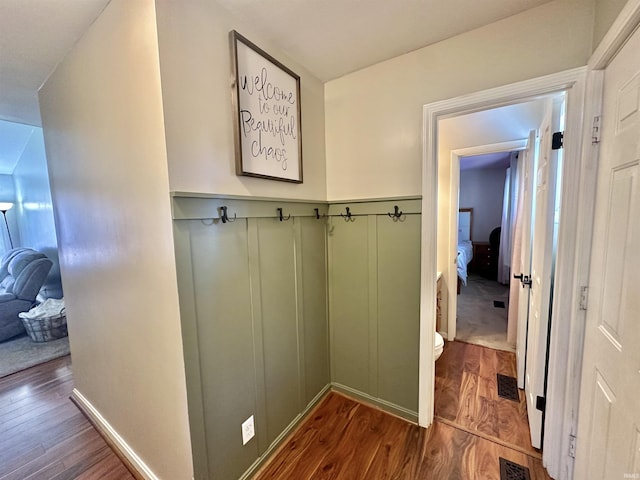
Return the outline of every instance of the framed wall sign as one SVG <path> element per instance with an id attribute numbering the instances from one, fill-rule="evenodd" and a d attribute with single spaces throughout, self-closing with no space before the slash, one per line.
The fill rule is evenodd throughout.
<path id="1" fill-rule="evenodd" d="M 302 183 L 302 149 L 300 125 L 301 114 L 300 99 L 300 77 L 292 71 L 234 30 L 230 32 L 232 64 L 232 100 L 234 108 L 234 125 L 237 174 L 297 183 Z"/>

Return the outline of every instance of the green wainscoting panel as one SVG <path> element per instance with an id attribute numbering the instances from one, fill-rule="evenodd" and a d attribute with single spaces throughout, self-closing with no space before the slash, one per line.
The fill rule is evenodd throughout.
<path id="1" fill-rule="evenodd" d="M 201 480 L 207 479 L 209 470 L 208 463 L 205 421 L 200 368 L 200 358 L 198 344 L 198 337 L 195 295 L 193 282 L 192 261 L 189 222 L 176 222 L 173 229 L 176 258 L 176 269 L 180 308 L 180 313 L 187 395 L 187 403 L 194 470 L 194 480 Z"/>
<path id="2" fill-rule="evenodd" d="M 302 285 L 302 303 L 304 338 L 305 404 L 309 404 L 330 381 L 329 358 L 329 336 L 327 318 L 327 274 L 326 219 L 304 218 L 298 218 L 300 235 L 298 254 Z"/>
<path id="3" fill-rule="evenodd" d="M 281 221 L 271 218 L 249 220 L 257 223 L 260 289 L 264 359 L 267 441 L 270 445 L 302 410 L 299 362 L 299 347 L 296 284 L 296 270 L 293 219 Z"/>
<path id="4" fill-rule="evenodd" d="M 256 411 L 256 395 L 254 345 L 251 305 L 247 295 L 250 290 L 247 239 L 247 220 L 241 220 L 227 224 L 206 224 L 198 220 L 189 221 L 194 295 L 196 310 L 201 382 L 203 400 L 209 471 L 211 478 L 239 478 L 259 455 L 256 441 L 251 442 L 242 447 L 240 424 Z"/>
<path id="5" fill-rule="evenodd" d="M 196 480 L 250 478 L 300 420 L 328 389 L 330 382 L 327 300 L 326 203 L 200 195 L 176 194 L 174 198 L 174 234 L 194 468 Z M 254 414 L 256 437 L 242 446 L 241 423 Z M 275 217 L 276 208 L 283 208 L 285 217 L 294 213 L 287 221 L 281 221 Z M 223 222 L 219 215 L 222 206 L 228 206 L 229 222 Z"/>
<path id="6" fill-rule="evenodd" d="M 196 480 L 250 478 L 330 386 L 415 421 L 417 409 L 420 265 L 420 199 L 401 198 L 330 205 L 320 202 L 181 193 L 172 194 L 178 284 L 195 476 Z M 254 414 L 256 437 L 242 446 L 241 423 Z M 397 207 L 405 213 L 398 222 L 386 215 Z M 349 222 L 339 216 L 348 206 L 355 215 Z M 276 216 L 278 207 L 290 218 L 282 222 Z M 230 219 L 223 221 L 224 206 Z"/>
<path id="7" fill-rule="evenodd" d="M 334 388 L 370 402 L 408 419 L 417 420 L 419 368 L 420 250 L 421 226 L 420 201 L 416 199 L 386 199 L 373 202 L 340 202 L 329 206 L 330 226 L 328 235 L 329 255 L 329 273 L 331 377 Z M 344 217 L 347 207 L 354 216 L 348 222 Z M 394 217 L 397 206 L 399 218 Z"/>
<path id="8" fill-rule="evenodd" d="M 408 215 L 400 221 L 394 221 L 386 215 L 377 215 L 377 219 L 378 325 L 378 397 L 417 414 L 418 399 L 419 331 L 420 309 L 420 256 L 421 220 L 419 215 Z"/>
<path id="9" fill-rule="evenodd" d="M 369 333 L 369 273 L 368 221 L 366 217 L 359 217 L 347 222 L 339 217 L 331 217 L 329 231 L 330 266 L 329 271 L 330 299 L 331 357 L 332 381 L 345 385 L 362 392 L 374 395 L 370 390 Z"/>
<path id="10" fill-rule="evenodd" d="M 379 378 L 378 365 L 378 291 L 377 286 L 378 282 L 377 253 L 378 249 L 376 227 L 377 229 L 376 215 L 369 215 L 362 218 L 361 221 L 367 220 L 368 226 L 368 236 L 367 240 L 368 246 L 368 295 L 369 301 L 368 310 L 369 332 L 369 389 L 367 393 L 378 398 L 378 382 Z"/>

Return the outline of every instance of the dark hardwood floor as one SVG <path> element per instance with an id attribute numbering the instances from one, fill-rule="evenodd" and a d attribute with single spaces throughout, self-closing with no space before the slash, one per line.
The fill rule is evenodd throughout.
<path id="1" fill-rule="evenodd" d="M 496 373 L 515 376 L 515 358 L 507 353 L 452 341 L 447 346 L 436 366 L 436 420 L 429 429 L 423 429 L 403 420 L 334 392 L 327 396 L 256 476 L 253 480 L 457 480 L 500 480 L 500 457 L 527 467 L 532 480 L 550 480 L 537 451 L 530 446 L 528 424 L 523 399 L 518 403 L 497 397 Z"/>
<path id="2" fill-rule="evenodd" d="M 302 424 L 257 476 L 254 480 L 467 480 L 500 480 L 499 457 L 529 467 L 532 480 L 549 480 L 538 452 L 530 448 L 525 405 L 496 397 L 495 374 L 515 375 L 515 360 L 511 354 L 457 342 L 449 342 L 436 366 L 436 421 L 428 430 L 336 393 L 330 393 Z M 0 480 L 129 479 L 134 478 L 87 420 L 69 399 L 73 386 L 70 357 L 63 358 L 0 379 Z"/>
<path id="3" fill-rule="evenodd" d="M 70 356 L 61 358 L 0 379 L 0 480 L 41 480 L 94 479 L 117 480 L 134 478 L 97 432 L 78 409 L 69 399 L 73 386 Z"/>
<path id="4" fill-rule="evenodd" d="M 501 374 L 516 377 L 516 359 L 514 353 L 502 351 L 471 344 L 454 341 L 446 343 L 443 353 L 436 363 L 435 416 L 443 422 L 479 435 L 532 456 L 541 458 L 540 453 L 531 446 L 525 396 L 523 391 L 519 391 L 520 401 L 516 402 L 498 396 L 496 374 Z"/>
<path id="5" fill-rule="evenodd" d="M 253 480 L 384 480 L 388 479 L 401 480 L 500 480 L 499 458 L 501 457 L 529 468 L 532 480 L 545 480 L 549 479 L 539 459 L 496 443 L 437 420 L 429 429 L 423 429 L 401 419 L 333 392 L 331 392 Z"/>

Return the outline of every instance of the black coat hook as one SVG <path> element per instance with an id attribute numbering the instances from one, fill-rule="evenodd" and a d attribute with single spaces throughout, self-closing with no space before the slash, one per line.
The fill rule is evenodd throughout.
<path id="1" fill-rule="evenodd" d="M 394 220 L 395 221 L 401 220 L 400 219 L 403 214 L 403 212 L 398 209 L 400 208 L 396 205 L 394 205 L 394 212 L 392 213 L 388 213 L 388 216 Z"/>
<path id="2" fill-rule="evenodd" d="M 346 209 L 346 214 L 340 214 L 341 217 L 347 222 L 351 221 L 351 222 L 355 221 L 355 219 L 350 211 L 350 209 L 349 207 L 345 207 Z"/>
<path id="3" fill-rule="evenodd" d="M 316 219 L 320 219 L 320 217 L 319 208 L 314 208 Z"/>
<path id="4" fill-rule="evenodd" d="M 277 208 L 278 215 L 279 221 L 286 221 L 290 219 L 291 218 L 291 214 L 290 213 L 287 217 L 283 217 L 283 209 L 281 208 Z"/>
<path id="5" fill-rule="evenodd" d="M 218 209 L 221 211 L 220 216 L 221 221 L 224 223 L 230 222 L 234 222 L 235 221 L 237 217 L 235 213 L 234 214 L 233 220 L 228 217 L 227 208 L 227 206 L 222 206 Z"/>

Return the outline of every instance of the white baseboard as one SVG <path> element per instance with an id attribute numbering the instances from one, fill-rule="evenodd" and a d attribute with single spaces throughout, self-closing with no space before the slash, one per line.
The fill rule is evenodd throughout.
<path id="1" fill-rule="evenodd" d="M 160 480 L 153 472 L 99 412 L 78 390 L 74 388 L 71 394 L 71 399 L 89 420 L 127 466 L 131 471 L 133 468 L 132 474 L 138 478 L 145 480 Z"/>

